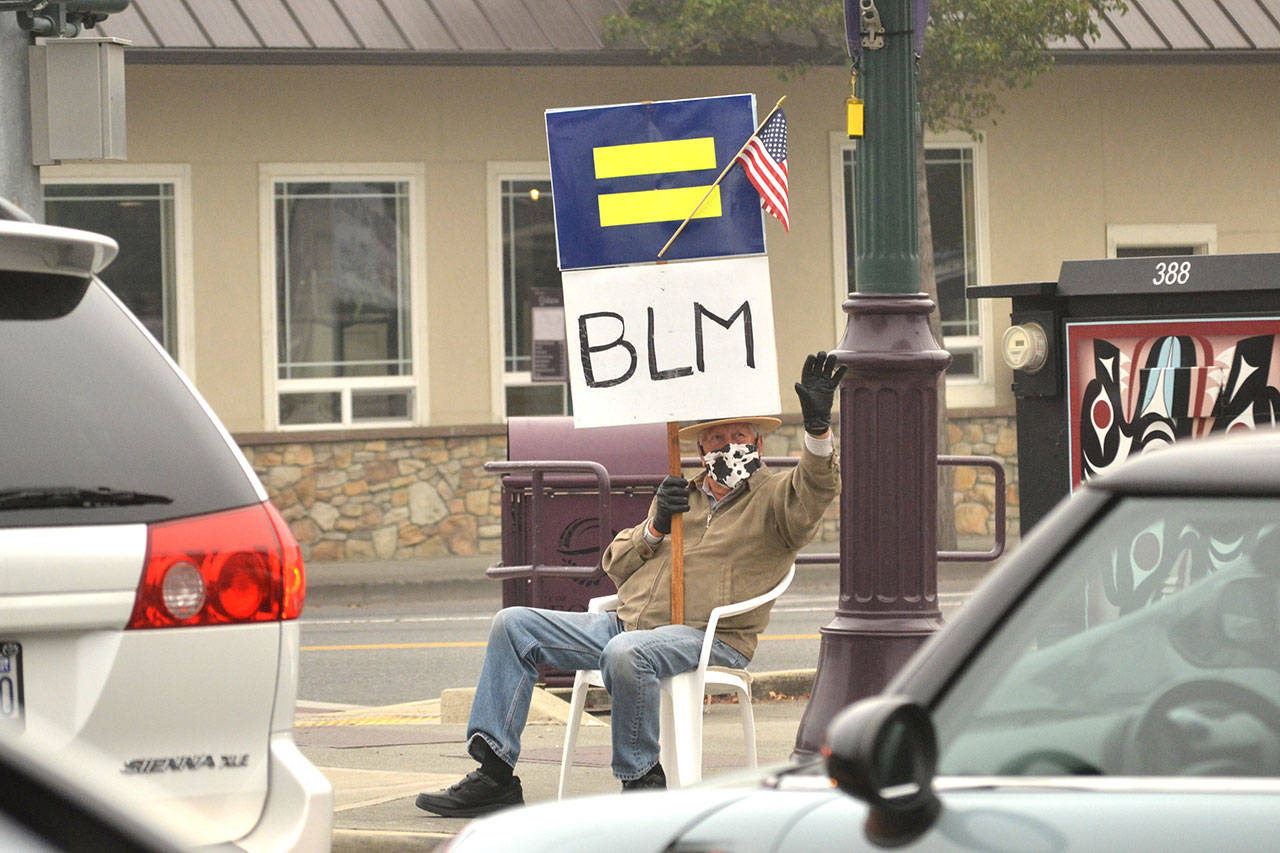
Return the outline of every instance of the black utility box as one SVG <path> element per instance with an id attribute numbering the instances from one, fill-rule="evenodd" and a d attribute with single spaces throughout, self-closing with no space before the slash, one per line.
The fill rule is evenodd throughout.
<path id="1" fill-rule="evenodd" d="M 1116 466 L 1130 456 L 1181 440 L 1226 431 L 1276 425 L 1280 415 L 1280 253 L 1263 254 L 1159 256 L 1064 262 L 1057 282 L 967 287 L 968 298 L 1012 298 L 1011 326 L 1002 340 L 1002 355 L 1014 370 L 1022 527 L 1023 535 L 1080 482 Z"/>

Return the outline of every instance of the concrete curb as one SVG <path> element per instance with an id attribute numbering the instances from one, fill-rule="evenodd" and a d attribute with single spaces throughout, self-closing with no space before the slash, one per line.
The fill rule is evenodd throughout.
<path id="1" fill-rule="evenodd" d="M 570 718 L 570 706 L 567 692 L 562 696 L 557 693 L 535 687 L 531 700 L 527 721 L 527 725 L 544 724 L 567 725 Z M 443 691 L 440 700 L 440 723 L 445 724 L 457 724 L 464 725 L 468 722 L 470 711 L 476 688 L 450 688 Z M 604 724 L 588 716 L 585 725 L 602 725 Z"/>
<path id="2" fill-rule="evenodd" d="M 379 706 L 339 706 L 329 707 L 300 702 L 297 714 L 298 719 L 343 721 L 376 719 L 399 724 L 466 724 L 475 687 L 445 689 L 440 698 Z M 764 702 L 802 698 L 811 692 L 816 675 L 816 668 L 752 672 L 752 702 Z M 567 724 L 571 688 L 555 687 L 550 689 L 536 688 L 532 695 L 528 723 L 533 724 Z M 590 712 L 607 712 L 609 705 L 609 695 L 601 688 L 592 688 L 589 693 L 586 710 Z"/>
<path id="3" fill-rule="evenodd" d="M 803 697 L 811 692 L 816 676 L 816 668 L 754 672 L 748 670 L 751 674 L 751 693 L 753 702 L 762 702 Z M 603 688 L 591 688 L 587 695 L 586 710 L 591 713 L 608 711 L 609 705 L 609 695 Z M 568 703 L 572 689 L 566 687 L 556 687 L 545 691 Z"/>
<path id="4" fill-rule="evenodd" d="M 423 831 L 334 829 L 332 837 L 332 853 L 403 853 L 417 853 L 434 848 L 452 837 L 455 833 Z"/>
<path id="5" fill-rule="evenodd" d="M 751 673 L 751 693 L 753 703 L 801 697 L 811 693 L 817 669 L 805 669 L 770 671 Z M 571 687 L 545 689 L 535 688 L 530 707 L 528 724 L 567 724 Z M 475 691 L 474 687 L 445 689 L 438 701 L 440 723 L 445 724 L 466 724 Z M 609 710 L 609 695 L 603 688 L 590 688 L 585 708 L 590 714 Z M 590 718 L 586 725 L 602 725 L 599 721 Z"/>
<path id="6" fill-rule="evenodd" d="M 783 670 L 752 673 L 752 698 L 754 702 L 767 701 L 772 699 L 801 697 L 811 693 L 816 675 L 816 667 L 805 669 Z"/>

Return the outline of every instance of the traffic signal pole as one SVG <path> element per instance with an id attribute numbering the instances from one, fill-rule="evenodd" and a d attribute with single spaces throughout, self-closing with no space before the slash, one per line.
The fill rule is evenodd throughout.
<path id="1" fill-rule="evenodd" d="M 855 163 L 856 287 L 843 304 L 848 324 L 834 355 L 848 368 L 841 385 L 840 591 L 835 618 L 822 629 L 815 685 L 797 734 L 797 756 L 818 752 L 832 717 L 852 701 L 878 693 L 904 662 L 942 623 L 937 598 L 937 385 L 952 357 L 933 339 L 927 319 L 936 306 L 919 288 L 915 155 L 919 123 L 913 31 L 913 0 L 849 0 L 845 15 L 860 14 L 863 46 L 856 64 L 864 110 L 864 136 L 857 141 Z"/>
<path id="2" fill-rule="evenodd" d="M 0 124 L 0 196 L 16 204 L 38 221 L 43 221 L 43 203 L 38 170 L 32 163 L 29 74 L 28 36 L 20 27 L 14 15 L 0 10 L 0 116 L 4 117 Z"/>

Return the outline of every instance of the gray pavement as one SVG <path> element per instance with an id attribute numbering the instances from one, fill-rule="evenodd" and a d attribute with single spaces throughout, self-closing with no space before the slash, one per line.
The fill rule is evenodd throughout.
<path id="1" fill-rule="evenodd" d="M 465 723 L 442 723 L 437 700 L 385 708 L 367 708 L 337 711 L 299 706 L 295 736 L 305 755 L 325 773 L 335 787 L 334 851 L 401 851 L 429 849 L 459 831 L 467 821 L 437 817 L 417 809 L 413 800 L 419 791 L 445 788 L 476 766 L 464 748 Z M 521 779 L 527 804 L 555 800 L 568 702 L 550 695 L 542 702 L 561 706 L 560 718 L 532 719 L 526 728 L 517 773 Z M 582 796 L 619 790 L 610 768 L 608 713 L 580 731 L 566 796 Z M 736 705 L 711 703 L 704 718 L 704 775 L 708 777 L 746 767 L 741 725 Z M 760 763 L 784 762 L 792 751 L 805 700 L 753 702 Z M 339 731 L 344 726 L 356 727 L 355 731 Z"/>
<path id="2" fill-rule="evenodd" d="M 335 788 L 334 851 L 391 851 L 431 849 L 462 829 L 466 820 L 435 817 L 416 808 L 413 801 L 419 791 L 444 788 L 475 767 L 464 747 L 466 695 L 447 695 L 393 706 L 336 706 L 299 700 L 294 735 L 304 754 L 330 779 Z M 360 603 L 378 600 L 447 596 L 470 585 L 496 583 L 484 577 L 484 569 L 496 559 L 485 555 L 473 557 L 383 562 L 315 563 L 308 566 L 308 599 L 314 601 Z M 754 704 L 760 764 L 784 761 L 791 753 L 815 671 L 755 672 Z M 517 774 L 521 777 L 527 804 L 555 799 L 567 708 L 567 694 L 539 692 L 526 732 Z M 607 707 L 580 734 L 567 795 L 576 797 L 618 790 L 611 771 Z M 731 704 L 711 703 L 706 710 L 704 736 L 704 777 L 710 777 L 745 767 L 739 711 Z M 939 569 L 939 591 L 968 592 L 990 568 L 990 564 L 943 564 Z M 832 550 L 829 543 L 814 550 Z"/>

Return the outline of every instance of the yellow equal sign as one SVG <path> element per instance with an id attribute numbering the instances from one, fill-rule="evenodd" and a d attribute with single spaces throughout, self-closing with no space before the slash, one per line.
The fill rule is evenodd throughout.
<path id="1" fill-rule="evenodd" d="M 597 147 L 593 149 L 595 177 L 599 179 L 711 169 L 716 167 L 714 137 Z M 631 192 L 602 194 L 597 197 L 601 227 L 669 221 L 682 221 L 707 192 L 709 185 L 698 186 Z M 715 187 L 693 218 L 708 218 L 721 216 L 719 188 Z"/>

